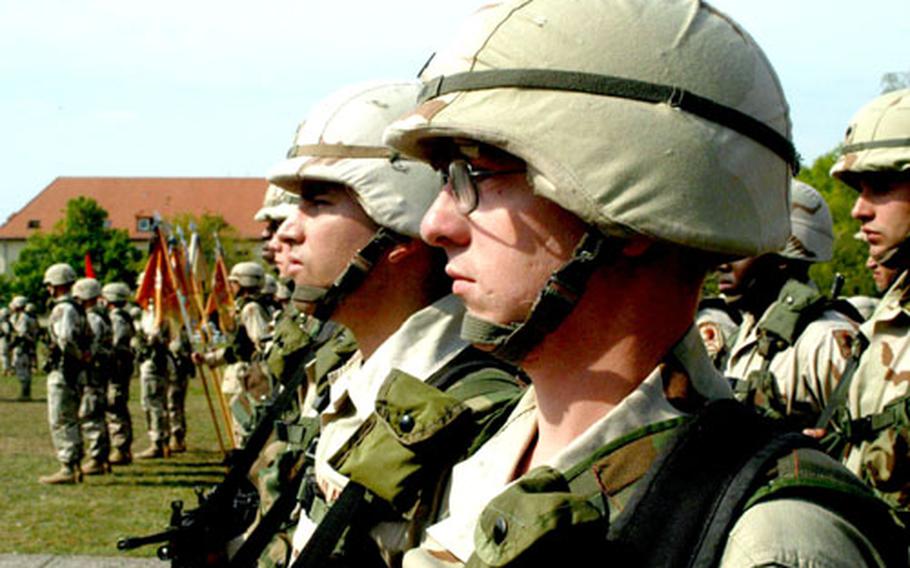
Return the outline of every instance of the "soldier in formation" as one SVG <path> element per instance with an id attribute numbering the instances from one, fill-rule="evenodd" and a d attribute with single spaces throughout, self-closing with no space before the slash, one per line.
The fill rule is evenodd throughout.
<path id="1" fill-rule="evenodd" d="M 76 273 L 69 264 L 60 263 L 50 266 L 44 273 L 43 281 L 53 302 L 48 324 L 49 352 L 45 367 L 47 374 L 48 417 L 52 441 L 61 467 L 57 472 L 38 478 L 42 484 L 72 484 L 82 480 L 81 462 L 83 455 L 83 441 L 80 428 L 79 409 L 91 355 L 91 334 L 84 309 L 71 297 L 71 290 L 76 280 Z"/>
<path id="2" fill-rule="evenodd" d="M 194 351 L 191 356 L 194 363 L 215 367 L 227 365 L 222 384 L 223 393 L 230 396 L 230 408 L 235 439 L 240 447 L 252 429 L 255 420 L 254 409 L 257 402 L 270 394 L 270 386 L 259 362 L 259 358 L 269 333 L 270 315 L 262 303 L 261 291 L 265 282 L 265 272 L 260 264 L 253 262 L 241 262 L 232 267 L 228 278 L 234 294 L 237 313 L 237 328 L 229 338 L 227 346 L 203 353 Z"/>
<path id="3" fill-rule="evenodd" d="M 422 221 L 422 238 L 446 251 L 454 289 L 469 309 L 463 336 L 523 365 L 533 384 L 500 431 L 453 472 L 441 521 L 427 529 L 428 539 L 405 556 L 404 566 L 481 566 L 546 565 L 564 562 L 568 550 L 579 557 L 608 558 L 620 565 L 666 565 L 681 558 L 729 566 L 824 564 L 845 566 L 905 564 L 907 552 L 881 503 L 824 453 L 797 445 L 752 468 L 732 456 L 759 456 L 773 428 L 734 402 L 727 382 L 713 368 L 692 323 L 705 273 L 722 258 L 756 256 L 782 249 L 789 235 L 788 184 L 797 164 L 786 103 L 774 71 L 752 38 L 728 17 L 698 2 L 532 0 L 501 3 L 478 11 L 452 45 L 438 52 L 421 74 L 427 84 L 414 111 L 386 130 L 386 140 L 402 153 L 422 158 L 447 174 L 447 183 Z M 755 478 L 762 497 L 744 490 L 723 516 L 712 515 L 726 469 Z M 815 482 L 798 489 L 808 467 L 817 479 L 842 480 L 833 502 L 817 498 Z M 859 500 L 871 516 L 831 504 L 842 499 Z M 791 483 L 792 492 L 773 491 Z"/>
<path id="4" fill-rule="evenodd" d="M 108 381 L 112 351 L 112 332 L 107 310 L 98 302 L 101 297 L 101 285 L 95 278 L 81 278 L 73 285 L 73 295 L 85 313 L 91 338 L 79 413 L 83 437 L 87 445 L 88 461 L 82 465 L 82 472 L 86 475 L 98 475 L 109 473 L 110 440 L 106 419 Z"/>
<path id="5" fill-rule="evenodd" d="M 20 384 L 19 400 L 26 401 L 31 399 L 32 370 L 36 362 L 36 349 L 38 337 L 38 323 L 34 316 L 26 311 L 27 299 L 23 296 L 15 296 L 10 303 L 11 351 L 11 364 Z"/>
<path id="6" fill-rule="evenodd" d="M 10 322 L 10 310 L 7 306 L 0 308 L 0 372 L 4 375 L 9 375 L 11 371 L 10 350 L 10 342 L 12 330 Z"/>
<path id="7" fill-rule="evenodd" d="M 815 189 L 795 179 L 791 185 L 790 221 L 791 233 L 784 248 L 780 251 L 723 263 L 718 268 L 720 290 L 726 302 L 742 313 L 742 321 L 723 373 L 734 381 L 737 398 L 760 408 L 770 416 L 787 421 L 795 430 L 814 426 L 844 371 L 852 352 L 853 340 L 861 317 L 850 304 L 827 299 L 809 279 L 809 269 L 813 264 L 832 260 L 834 239 L 832 219 L 827 204 Z"/>
<path id="8" fill-rule="evenodd" d="M 127 303 L 132 295 L 127 283 L 115 282 L 104 285 L 102 295 L 105 301 L 111 325 L 111 350 L 108 377 L 106 418 L 110 438 L 111 448 L 109 463 L 115 465 L 126 465 L 132 463 L 132 448 L 133 434 L 131 417 L 128 406 L 129 396 L 129 387 L 134 371 L 133 337 L 137 334 L 133 319 L 127 309 Z"/>
<path id="9" fill-rule="evenodd" d="M 866 345 L 846 395 L 845 409 L 827 428 L 840 439 L 845 462 L 850 470 L 868 483 L 895 507 L 906 523 L 910 517 L 910 450 L 910 425 L 907 420 L 907 410 L 910 406 L 910 383 L 905 379 L 910 369 L 910 332 L 907 303 L 909 281 L 906 270 L 910 264 L 910 141 L 910 90 L 906 89 L 882 95 L 862 107 L 850 122 L 840 155 L 830 173 L 857 191 L 857 198 L 851 213 L 861 224 L 861 233 L 868 244 L 870 257 L 878 265 L 899 275 L 885 294 L 873 316 L 861 326 L 862 342 Z"/>

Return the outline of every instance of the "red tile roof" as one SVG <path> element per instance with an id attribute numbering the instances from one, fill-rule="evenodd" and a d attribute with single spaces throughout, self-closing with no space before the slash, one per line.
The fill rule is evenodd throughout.
<path id="1" fill-rule="evenodd" d="M 263 225 L 252 218 L 261 205 L 267 183 L 264 178 L 141 178 L 119 177 L 58 177 L 21 210 L 11 215 L 0 228 L 0 240 L 8 239 L 15 240 L 26 238 L 36 230 L 28 228 L 29 222 L 35 220 L 39 222 L 41 231 L 49 232 L 63 216 L 67 201 L 78 196 L 92 197 L 108 212 L 112 227 L 128 230 L 131 239 L 142 240 L 149 238 L 150 233 L 137 231 L 137 217 L 151 217 L 157 212 L 165 219 L 179 213 L 219 214 L 245 238 L 258 239 Z"/>

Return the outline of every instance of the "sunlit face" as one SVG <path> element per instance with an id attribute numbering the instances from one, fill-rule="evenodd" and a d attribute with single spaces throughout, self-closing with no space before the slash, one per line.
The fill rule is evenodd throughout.
<path id="1" fill-rule="evenodd" d="M 475 156 L 463 156 L 475 170 L 514 172 L 509 174 L 489 176 L 476 182 L 479 199 L 476 209 L 466 215 L 459 212 L 452 194 L 451 179 L 444 187 L 424 217 L 421 226 L 421 236 L 429 244 L 444 248 L 448 258 L 446 273 L 453 280 L 452 291 L 462 299 L 471 314 L 486 320 L 504 324 L 524 320 L 540 291 L 552 273 L 568 260 L 587 227 L 580 219 L 554 203 L 533 194 L 525 173 L 514 173 L 523 170 L 524 162 L 512 156 L 488 149 Z M 447 164 L 439 162 L 436 167 L 445 168 Z"/>
<path id="2" fill-rule="evenodd" d="M 878 258 L 902 242 L 910 233 L 910 180 L 897 181 L 873 176 L 861 176 L 859 180 L 860 191 L 850 215 L 860 221 L 863 238 L 869 243 L 869 253 L 874 258 Z"/>
<path id="3" fill-rule="evenodd" d="M 281 238 L 282 229 L 287 233 L 290 229 L 290 224 L 294 222 L 294 214 L 282 221 L 282 222 L 271 237 L 266 245 L 272 252 L 275 266 L 281 278 L 287 278 L 291 276 L 288 274 L 290 260 L 289 255 L 292 243 Z M 288 228 L 283 229 L 287 224 Z"/>
<path id="4" fill-rule="evenodd" d="M 303 186 L 301 200 L 296 214 L 283 223 L 278 231 L 278 238 L 288 245 L 284 273 L 299 286 L 312 286 L 324 288 L 330 286 L 346 267 L 355 254 L 369 242 L 377 229 L 375 223 L 369 218 L 348 189 L 339 184 L 306 181 Z"/>
<path id="5" fill-rule="evenodd" d="M 263 242 L 263 246 L 261 254 L 261 258 L 268 264 L 275 264 L 275 250 L 269 246 L 281 222 L 280 220 L 269 218 L 262 231 L 260 237 Z"/>

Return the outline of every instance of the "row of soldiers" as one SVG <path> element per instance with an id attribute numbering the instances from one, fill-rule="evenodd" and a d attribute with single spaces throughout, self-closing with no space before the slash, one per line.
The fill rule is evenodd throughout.
<path id="1" fill-rule="evenodd" d="M 32 371 L 37 367 L 37 354 L 36 347 L 40 332 L 37 320 L 36 307 L 23 296 L 14 296 L 6 308 L 0 309 L 0 366 L 4 375 L 14 374 L 20 383 L 20 392 L 18 400 L 23 401 L 31 400 L 31 393 Z"/>
<path id="2" fill-rule="evenodd" d="M 252 400 L 280 405 L 271 445 L 256 447 L 260 427 L 276 416 L 267 411 L 246 444 L 262 456 L 252 474 L 259 485 L 258 511 L 195 516 L 224 524 L 227 546 L 214 551 L 210 540 L 169 537 L 175 565 L 286 566 L 543 566 L 583 558 L 636 566 L 908 566 L 908 415 L 906 273 L 897 279 L 865 323 L 853 305 L 824 297 L 808 280 L 808 266 L 831 257 L 833 239 L 827 207 L 818 192 L 792 180 L 799 168 L 785 97 L 770 63 L 751 37 L 729 17 L 695 0 L 654 3 L 646 0 L 513 0 L 486 6 L 421 70 L 421 82 L 377 82 L 345 88 L 316 104 L 298 128 L 287 157 L 273 169 L 260 220 L 267 221 L 268 253 L 281 277 L 293 282 L 292 304 L 258 348 L 270 391 Z M 859 192 L 854 212 L 875 263 L 904 273 L 910 258 L 910 90 L 877 98 L 852 119 L 834 174 Z M 725 308 L 743 323 L 724 343 L 694 322 L 704 281 L 719 266 Z M 229 358 L 212 353 L 193 355 L 198 363 L 216 364 Z M 241 387 L 259 371 L 244 372 Z"/>

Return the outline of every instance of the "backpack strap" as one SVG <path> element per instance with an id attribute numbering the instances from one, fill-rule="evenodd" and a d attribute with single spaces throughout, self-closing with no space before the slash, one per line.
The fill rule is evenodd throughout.
<path id="1" fill-rule="evenodd" d="M 811 445 L 813 440 L 796 433 L 780 434 L 771 422 L 732 400 L 717 400 L 709 403 L 691 420 L 680 427 L 675 440 L 655 462 L 624 510 L 610 527 L 608 539 L 619 545 L 622 553 L 641 566 L 716 566 L 729 531 L 744 509 L 747 501 L 764 480 L 763 474 L 782 452 Z"/>

